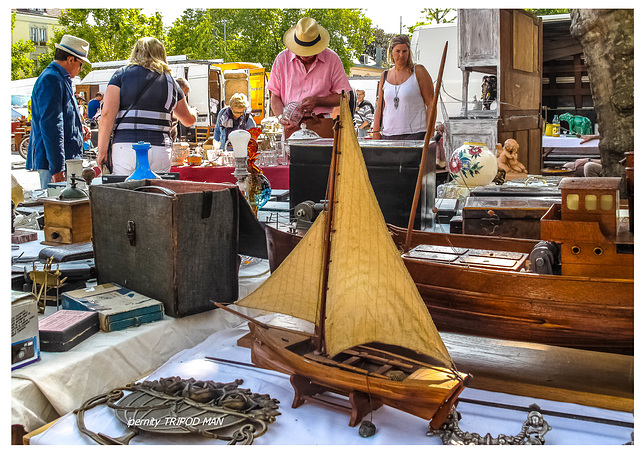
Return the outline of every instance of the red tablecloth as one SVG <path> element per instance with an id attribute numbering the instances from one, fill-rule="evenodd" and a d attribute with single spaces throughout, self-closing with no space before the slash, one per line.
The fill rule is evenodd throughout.
<path id="1" fill-rule="evenodd" d="M 172 166 L 170 172 L 179 172 L 181 180 L 204 182 L 209 182 L 222 183 L 226 182 L 231 183 L 236 183 L 236 179 L 233 175 L 234 167 L 213 167 L 209 166 L 205 167 L 195 166 Z M 289 166 L 279 166 L 270 167 L 261 167 L 265 175 L 270 182 L 272 189 L 285 190 L 289 190 Z"/>

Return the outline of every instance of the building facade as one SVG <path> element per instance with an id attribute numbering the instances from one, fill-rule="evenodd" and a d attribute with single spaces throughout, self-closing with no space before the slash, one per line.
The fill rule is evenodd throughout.
<path id="1" fill-rule="evenodd" d="M 49 51 L 47 44 L 50 39 L 52 39 L 55 29 L 59 27 L 59 20 L 62 10 L 51 8 L 19 8 L 10 10 L 16 14 L 15 26 L 13 30 L 11 39 L 13 44 L 21 40 L 34 42 L 35 50 L 29 56 L 32 60 L 37 61 L 38 55 Z"/>

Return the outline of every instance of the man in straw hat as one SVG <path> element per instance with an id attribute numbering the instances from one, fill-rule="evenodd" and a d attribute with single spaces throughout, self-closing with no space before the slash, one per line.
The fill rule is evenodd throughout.
<path id="1" fill-rule="evenodd" d="M 297 101 L 301 103 L 303 117 L 310 117 L 314 114 L 319 117 L 329 118 L 333 108 L 340 104 L 340 92 L 351 90 L 340 59 L 336 53 L 328 48 L 329 35 L 326 29 L 318 24 L 314 18 L 304 17 L 285 33 L 283 40 L 286 47 L 275 59 L 267 87 L 271 93 L 271 107 L 274 114 L 280 116 L 286 105 Z M 299 127 L 281 118 L 287 136 Z M 307 121 L 308 128 L 313 129 L 311 121 Z"/>
<path id="2" fill-rule="evenodd" d="M 37 170 L 40 174 L 41 187 L 45 189 L 51 181 L 56 182 L 64 181 L 65 159 L 82 159 L 83 141 L 90 137 L 90 129 L 83 124 L 78 105 L 74 95 L 71 79 L 79 75 L 84 63 L 90 63 L 87 58 L 89 47 L 88 41 L 69 35 L 64 35 L 59 44 L 55 44 L 54 61 L 41 73 L 33 87 L 31 101 L 31 112 L 32 116 L 30 137 L 26 165 L 28 170 Z"/>

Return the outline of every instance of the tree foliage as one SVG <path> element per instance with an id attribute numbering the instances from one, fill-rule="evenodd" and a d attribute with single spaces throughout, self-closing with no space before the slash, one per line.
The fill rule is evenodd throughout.
<path id="1" fill-rule="evenodd" d="M 568 9 L 526 9 L 526 11 L 528 11 L 532 13 L 537 16 L 550 15 L 563 14 L 567 14 L 571 11 Z"/>
<path id="2" fill-rule="evenodd" d="M 451 13 L 456 11 L 456 9 L 448 8 L 443 9 L 425 8 L 420 12 L 425 15 L 425 19 L 422 21 L 420 21 L 408 28 L 410 35 L 419 26 L 423 25 L 427 25 L 445 23 L 451 23 L 455 21 L 457 17 L 456 15 L 452 15 Z"/>
<path id="3" fill-rule="evenodd" d="M 283 37 L 285 32 L 305 16 L 312 17 L 327 30 L 330 36 L 329 47 L 339 55 L 347 72 L 353 64 L 352 60 L 363 53 L 367 44 L 374 39 L 371 20 L 363 15 L 363 11 L 359 9 L 187 9 L 174 23 L 167 33 L 166 45 L 171 54 L 184 54 L 193 59 L 209 59 L 222 58 L 226 61 L 247 61 L 260 63 L 269 70 L 278 53 L 284 49 Z"/>
<path id="4" fill-rule="evenodd" d="M 87 40 L 90 46 L 89 55 L 89 61 L 96 62 L 119 60 L 123 60 L 128 58 L 135 43 L 140 37 L 153 36 L 163 41 L 164 35 L 161 13 L 148 17 L 141 13 L 141 9 L 64 9 L 58 23 L 63 27 L 56 30 L 49 44 L 50 52 L 39 56 L 39 71 L 41 72 L 52 59 L 55 50 L 54 43 L 58 43 L 64 34 L 69 34 Z M 87 65 L 83 70 L 83 75 L 92 69 Z"/>
<path id="5" fill-rule="evenodd" d="M 365 17 L 362 9 L 187 9 L 168 29 L 164 29 L 160 12 L 147 18 L 139 9 L 67 9 L 62 12 L 59 22 L 60 26 L 49 43 L 49 52 L 39 55 L 37 75 L 52 61 L 55 43 L 65 34 L 70 34 L 88 41 L 90 45 L 89 58 L 92 62 L 123 60 L 127 59 L 135 42 L 141 37 L 154 36 L 165 44 L 168 55 L 185 55 L 192 59 L 211 59 L 222 58 L 226 61 L 238 61 L 257 62 L 270 69 L 278 53 L 284 49 L 283 36 L 301 18 L 307 16 L 315 18 L 330 34 L 330 48 L 339 55 L 347 72 L 353 64 L 352 60 L 365 52 L 365 48 L 374 40 L 373 27 L 370 19 Z M 87 65 L 81 75 L 85 75 L 92 68 Z"/>
<path id="6" fill-rule="evenodd" d="M 29 54 L 35 50 L 35 45 L 30 41 L 20 40 L 11 45 L 11 78 L 14 80 L 31 77 L 35 67 L 33 60 L 29 59 Z M 11 19 L 11 27 L 12 35 L 15 25 L 16 15 L 12 12 Z"/>
<path id="7" fill-rule="evenodd" d="M 373 40 L 365 46 L 365 53 L 375 60 L 378 47 L 382 49 L 382 64 L 385 65 L 387 61 L 387 49 L 390 42 L 394 35 L 393 33 L 386 33 L 383 29 L 376 27 L 373 31 Z"/>

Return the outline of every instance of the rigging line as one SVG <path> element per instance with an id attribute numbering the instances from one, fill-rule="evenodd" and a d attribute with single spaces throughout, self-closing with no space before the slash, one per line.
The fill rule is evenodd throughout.
<path id="1" fill-rule="evenodd" d="M 369 414 L 370 416 L 370 420 L 373 424 L 373 413 L 374 409 L 373 408 L 372 395 L 370 390 L 369 381 L 369 370 L 366 370 L 366 374 L 365 377 L 367 385 L 368 398 L 369 400 L 370 410 Z"/>
<path id="2" fill-rule="evenodd" d="M 282 377 L 283 373 L 273 370 L 269 370 L 255 365 L 251 363 L 240 362 L 228 359 L 218 358 L 217 357 L 205 356 L 204 359 L 210 361 L 215 362 L 219 362 L 227 365 L 241 367 L 253 368 L 257 369 L 266 374 L 273 376 Z"/>
<path id="3" fill-rule="evenodd" d="M 612 420 L 598 417 L 588 416 L 548 410 L 540 409 L 539 412 L 544 415 L 572 419 L 589 422 L 604 424 L 629 428 L 634 428 L 634 423 L 617 420 Z M 530 412 L 532 409 L 528 407 L 478 400 L 459 397 L 457 401 L 466 403 L 492 407 L 503 409 L 515 410 L 525 412 Z"/>

